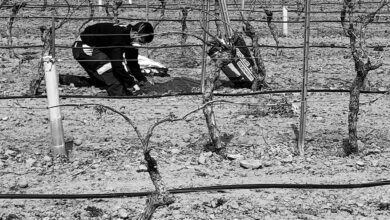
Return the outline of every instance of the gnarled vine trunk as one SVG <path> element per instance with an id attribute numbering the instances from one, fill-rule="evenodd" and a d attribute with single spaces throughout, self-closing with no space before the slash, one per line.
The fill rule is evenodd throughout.
<path id="1" fill-rule="evenodd" d="M 25 7 L 27 3 L 26 2 L 23 2 L 19 3 L 14 3 L 12 7 L 12 11 L 7 24 L 8 43 L 9 49 L 9 57 L 11 58 L 15 58 L 16 56 L 16 55 L 12 47 L 13 45 L 13 35 L 12 31 L 14 22 L 17 14 L 21 8 Z"/>
<path id="2" fill-rule="evenodd" d="M 158 169 L 157 162 L 150 154 L 150 149 L 146 149 L 144 152 L 144 158 L 147 163 L 148 171 L 150 177 L 155 187 L 155 191 L 147 198 L 146 206 L 142 214 L 138 218 L 138 220 L 148 220 L 152 219 L 153 215 L 158 207 L 162 206 L 166 206 L 172 204 L 175 200 L 173 196 L 169 192 L 166 188 L 165 184 L 160 173 Z"/>
<path id="3" fill-rule="evenodd" d="M 272 24 L 273 14 L 273 12 L 267 9 L 264 10 L 267 16 L 267 24 L 271 33 L 276 44 L 276 55 L 278 55 L 279 44 L 278 31 L 276 26 L 273 22 Z"/>
<path id="4" fill-rule="evenodd" d="M 251 87 L 252 90 L 255 91 L 259 90 L 263 87 L 267 87 L 266 81 L 266 71 L 263 58 L 262 58 L 260 45 L 259 42 L 259 35 L 255 30 L 253 26 L 247 21 L 244 21 L 245 27 L 245 34 L 249 37 L 250 37 L 252 44 L 252 52 L 253 54 L 252 59 L 254 62 L 254 64 L 252 72 L 257 76 Z"/>
<path id="5" fill-rule="evenodd" d="M 210 55 L 213 61 L 211 66 L 209 69 L 208 74 L 205 79 L 205 89 L 203 95 L 203 103 L 209 102 L 213 100 L 213 93 L 216 87 L 216 83 L 219 78 L 219 75 L 222 67 L 230 63 L 233 58 L 231 50 L 221 50 L 223 51 L 218 51 L 211 55 Z M 206 120 L 207 125 L 209 132 L 211 143 L 209 148 L 212 152 L 216 152 L 222 156 L 226 156 L 226 147 L 222 144 L 220 131 L 218 128 L 217 123 L 215 118 L 215 114 L 213 109 L 213 105 L 207 105 L 203 110 Z"/>
<path id="6" fill-rule="evenodd" d="M 359 149 L 358 146 L 357 126 L 360 100 L 360 92 L 363 88 L 365 79 L 370 71 L 379 68 L 383 63 L 372 64 L 366 48 L 365 33 L 368 24 L 372 23 L 376 15 L 384 6 L 389 5 L 388 0 L 382 0 L 378 8 L 373 12 L 367 14 L 367 15 L 356 18 L 354 16 L 354 12 L 355 2 L 352 0 L 344 0 L 343 7 L 341 13 L 341 24 L 345 34 L 350 39 L 350 48 L 353 59 L 354 60 L 356 75 L 350 90 L 350 96 L 348 120 L 348 144 L 344 148 L 345 153 L 349 155 L 353 153 L 357 153 Z M 360 25 L 360 28 L 355 26 Z"/>
<path id="7" fill-rule="evenodd" d="M 366 76 L 368 72 L 366 73 L 362 73 L 362 75 L 356 77 L 351 87 L 350 92 L 349 110 L 348 119 L 348 132 L 349 138 L 348 145 L 350 146 L 346 146 L 345 151 L 347 155 L 358 152 L 358 147 L 357 143 L 358 139 L 357 134 L 357 127 L 358 117 L 360 98 L 360 91 L 363 87 L 364 79 Z"/>

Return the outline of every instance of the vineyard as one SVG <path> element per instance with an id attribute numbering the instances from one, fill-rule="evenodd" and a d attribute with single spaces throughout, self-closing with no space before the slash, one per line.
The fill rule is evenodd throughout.
<path id="1" fill-rule="evenodd" d="M 304 69 L 305 24 L 304 1 L 255 1 L 227 0 L 230 26 L 234 32 L 242 33 L 248 48 L 252 49 L 251 39 L 243 33 L 244 21 L 248 21 L 258 33 L 260 50 L 266 73 L 266 86 L 258 91 L 237 87 L 222 72 L 216 84 L 213 107 L 217 124 L 227 152 L 225 156 L 208 150 L 209 130 L 202 109 L 204 103 L 201 84 L 203 63 L 207 73 L 213 66 L 213 62 L 204 55 L 204 26 L 207 14 L 210 34 L 217 36 L 219 18 L 213 0 L 209 6 L 202 1 L 182 0 L 156 1 L 124 0 L 116 18 L 109 3 L 98 6 L 98 1 L 68 0 L 28 1 L 22 6 L 23 1 L 3 0 L 0 4 L 0 182 L 0 219 L 136 219 L 145 208 L 146 194 L 156 189 L 148 174 L 144 156 L 143 144 L 127 117 L 144 137 L 153 125 L 167 118 L 171 121 L 156 126 L 150 139 L 151 155 L 156 159 L 160 173 L 167 187 L 175 197 L 175 203 L 156 209 L 152 219 L 390 219 L 390 189 L 388 185 L 390 165 L 390 5 L 383 7 L 365 29 L 364 42 L 367 53 L 373 63 L 382 63 L 379 67 L 369 72 L 361 90 L 357 129 L 359 152 L 347 156 L 344 150 L 348 137 L 348 120 L 350 93 L 356 74 L 350 41 L 340 21 L 343 8 L 343 0 L 311 0 L 308 67 L 306 125 L 304 155 L 299 154 L 297 147 L 300 118 L 302 80 Z M 45 50 L 41 29 L 62 25 L 51 34 L 55 43 L 49 47 L 55 58 L 56 72 L 60 75 L 86 76 L 85 72 L 73 57 L 71 47 L 83 27 L 99 22 L 111 22 L 115 19 L 122 23 L 150 22 L 156 26 L 154 41 L 141 49 L 139 53 L 168 67 L 169 77 L 153 76 L 154 85 L 144 87 L 140 95 L 129 97 L 109 97 L 104 90 L 93 87 L 59 86 L 63 130 L 70 152 L 68 161 L 58 161 L 50 155 L 51 140 L 45 80 L 41 82 L 35 94 L 31 94 L 31 83 L 39 77 L 42 54 Z M 355 15 L 362 17 L 378 8 L 381 1 L 355 1 Z M 232 186 L 219 189 L 195 190 L 199 187 Z M 284 21 L 283 8 L 288 10 L 288 21 Z M 179 190 L 191 188 L 187 194 Z M 252 188 L 241 187 L 252 183 Z"/>

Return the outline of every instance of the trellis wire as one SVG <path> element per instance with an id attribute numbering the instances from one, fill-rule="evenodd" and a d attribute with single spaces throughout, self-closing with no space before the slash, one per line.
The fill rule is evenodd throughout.
<path id="1" fill-rule="evenodd" d="M 133 4 L 124 3 L 121 7 L 126 8 L 145 8 L 145 4 L 137 4 L 133 3 Z M 337 5 L 342 6 L 343 4 L 338 2 L 338 3 L 321 2 L 319 3 L 311 3 L 312 6 L 334 5 Z M 61 7 L 68 7 L 68 5 L 66 4 L 48 4 L 47 3 L 46 8 Z M 360 5 L 369 5 L 382 3 L 379 1 L 371 1 L 369 2 L 361 2 Z M 32 7 L 42 8 L 46 6 L 43 4 L 38 4 L 30 3 L 29 6 Z M 227 3 L 227 6 L 233 6 L 235 7 L 242 6 L 242 3 Z M 271 4 L 273 3 L 268 3 L 265 5 L 270 6 L 275 6 L 279 7 L 282 6 L 282 3 L 277 3 Z M 151 7 L 159 8 L 161 4 L 149 4 L 150 9 Z M 296 4 L 283 3 L 287 6 L 292 7 L 296 7 Z M 177 4 L 167 3 L 166 2 L 166 6 L 177 6 Z M 12 7 L 12 5 L 8 4 L 4 4 L 3 7 L 5 8 Z M 73 4 L 69 4 L 70 7 L 77 7 L 78 5 Z M 97 4 L 93 4 L 93 7 L 101 7 L 101 5 Z M 189 5 L 196 5 L 193 3 L 189 3 L 191 4 L 186 3 Z M 87 7 L 89 6 L 84 6 Z"/>
<path id="2" fill-rule="evenodd" d="M 190 93 L 168 94 L 154 95 L 132 96 L 111 96 L 77 95 L 60 95 L 60 98 L 82 98 L 105 99 L 144 99 L 157 98 L 168 97 L 191 96 L 198 96 L 203 94 L 199 92 L 197 93 Z M 289 90 L 264 91 L 245 93 L 237 93 L 233 94 L 225 93 L 214 93 L 214 96 L 227 97 L 239 97 L 259 95 L 266 94 L 272 94 L 295 93 L 299 93 L 302 91 L 298 89 L 291 89 Z M 307 92 L 312 93 L 350 93 L 350 90 L 342 89 L 308 89 Z M 38 99 L 43 98 L 48 98 L 44 95 L 25 95 L 21 96 L 0 96 L 0 100 L 13 99 L 23 99 L 34 98 Z M 364 91 L 364 90 L 360 92 L 363 94 L 390 94 L 390 91 Z"/>
<path id="3" fill-rule="evenodd" d="M 201 47 L 204 45 L 200 44 L 188 44 L 184 45 L 176 45 L 154 46 L 141 46 L 138 48 L 153 49 L 165 49 L 169 48 L 188 47 Z M 14 46 L 0 46 L 0 49 L 8 49 L 13 48 L 17 49 L 17 48 L 21 49 L 38 48 L 42 48 L 43 45 L 16 45 Z M 278 46 L 272 45 L 260 44 L 260 47 L 267 48 L 291 49 L 301 49 L 304 47 L 302 46 Z M 330 44 L 328 45 L 312 45 L 309 47 L 314 48 L 329 48 L 342 49 L 346 49 L 350 47 L 346 46 L 341 46 Z M 379 47 L 386 48 L 390 46 L 387 44 L 385 45 L 366 46 L 368 47 L 366 48 L 374 49 Z M 56 48 L 68 49 L 73 47 L 69 45 L 68 45 L 56 45 Z M 115 48 L 115 46 L 110 46 L 112 47 L 92 47 L 97 49 L 106 48 Z M 65 59 L 60 59 L 62 60 L 66 60 L 70 58 L 63 58 Z M 247 46 L 247 48 L 252 48 L 252 46 Z M 237 48 L 242 48 L 239 46 L 237 46 Z"/>
<path id="4" fill-rule="evenodd" d="M 170 193 L 175 194 L 216 191 L 227 190 L 254 189 L 322 189 L 350 189 L 363 188 L 385 186 L 390 185 L 390 180 L 383 180 L 381 181 L 376 181 L 364 183 L 348 184 L 287 184 L 289 183 L 281 184 L 276 183 L 266 184 L 240 184 L 224 185 L 220 185 L 197 187 L 193 187 L 174 189 L 168 190 Z M 138 197 L 144 197 L 149 195 L 154 192 L 134 192 L 130 193 L 116 193 L 94 194 L 0 194 L 0 199 L 85 199 L 108 198 L 115 198 Z"/>
<path id="5" fill-rule="evenodd" d="M 51 16 L 15 16 L 15 18 L 20 19 L 49 19 L 53 17 Z M 338 23 L 341 21 L 339 20 L 332 20 L 328 19 L 330 20 L 312 20 L 311 23 Z M 303 25 L 304 21 L 284 21 L 274 20 L 271 22 L 276 23 L 299 23 Z M 91 17 L 79 16 L 75 16 L 71 18 L 68 19 L 71 20 L 86 20 L 90 18 Z M 130 18 L 126 17 L 118 17 L 119 20 L 132 21 L 139 21 L 143 19 Z M 100 19 L 111 20 L 112 20 L 113 16 L 107 16 L 101 17 L 97 16 L 93 18 L 98 20 Z M 268 22 L 264 19 L 251 19 L 250 21 L 255 22 L 264 23 Z M 372 24 L 386 24 L 390 23 L 390 21 L 373 21 Z M 180 22 L 180 20 L 178 19 L 166 19 L 166 18 L 162 21 L 171 21 Z M 199 22 L 199 20 L 195 19 L 188 19 L 185 21 L 192 22 Z M 240 19 L 230 19 L 230 21 L 235 22 L 242 22 L 242 20 Z M 154 18 L 149 18 L 149 21 L 160 21 L 160 19 Z M 58 16 L 57 14 L 56 19 L 64 19 L 67 17 L 65 16 Z M 5 19 L 9 18 L 9 16 L 0 16 L 0 19 Z M 216 19 L 210 19 L 210 21 L 219 21 Z M 356 23 L 360 23 L 362 22 L 358 22 Z"/>

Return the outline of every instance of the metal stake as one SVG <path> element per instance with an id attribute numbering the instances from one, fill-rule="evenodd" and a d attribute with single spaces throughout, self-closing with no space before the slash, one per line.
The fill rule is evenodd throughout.
<path id="1" fill-rule="evenodd" d="M 55 22 L 54 11 L 53 13 L 52 20 L 51 41 L 51 55 L 54 60 L 55 58 L 55 37 L 56 39 L 55 32 Z"/>
<path id="2" fill-rule="evenodd" d="M 205 79 L 206 69 L 207 47 L 206 43 L 208 39 L 208 36 L 206 32 L 207 31 L 209 31 L 209 21 L 210 5 L 210 1 L 206 0 L 203 0 L 202 6 L 203 12 L 206 11 L 204 14 L 204 20 L 203 25 L 206 31 L 205 30 L 203 34 L 203 39 L 204 41 L 202 51 L 202 62 L 201 81 L 201 91 L 203 95 L 205 88 Z M 206 6 L 206 10 L 205 8 Z"/>
<path id="3" fill-rule="evenodd" d="M 224 25 L 225 33 L 227 38 L 230 40 L 232 36 L 232 30 L 230 24 L 230 20 L 228 12 L 227 4 L 226 0 L 219 0 L 219 2 L 222 18 Z"/>
<path id="4" fill-rule="evenodd" d="M 303 156 L 304 154 L 304 142 L 306 129 L 306 125 L 307 103 L 307 88 L 308 74 L 309 68 L 308 64 L 309 54 L 310 44 L 309 46 L 310 32 L 310 0 L 306 0 L 305 13 L 305 26 L 304 49 L 304 58 L 302 86 L 301 99 L 301 107 L 300 122 L 300 126 L 298 142 L 298 147 L 300 155 Z"/>

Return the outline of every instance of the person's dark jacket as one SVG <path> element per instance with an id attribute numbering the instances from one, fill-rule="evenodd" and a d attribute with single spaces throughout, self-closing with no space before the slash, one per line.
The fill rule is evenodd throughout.
<path id="1" fill-rule="evenodd" d="M 127 61 L 127 64 L 130 69 L 130 73 L 139 81 L 147 81 L 146 77 L 141 73 L 140 67 L 138 63 L 138 49 L 131 46 L 132 39 L 130 37 L 130 31 L 132 27 L 131 25 L 123 26 L 125 25 L 118 25 L 111 23 L 98 23 L 87 27 L 80 35 L 82 42 L 92 47 L 96 47 L 107 55 L 111 60 L 112 67 L 114 75 L 128 84 L 134 84 L 134 81 L 127 71 L 125 69 L 122 63 L 123 61 L 123 53 Z"/>

